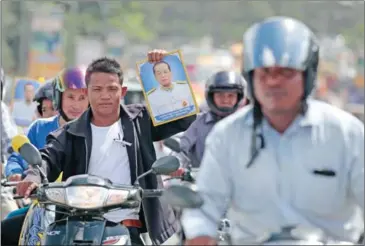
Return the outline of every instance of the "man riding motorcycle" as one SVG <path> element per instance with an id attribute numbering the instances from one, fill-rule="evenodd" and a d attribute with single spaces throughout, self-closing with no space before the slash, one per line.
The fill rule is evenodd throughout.
<path id="1" fill-rule="evenodd" d="M 239 107 L 240 104 L 245 104 L 246 98 L 246 81 L 241 75 L 231 71 L 219 71 L 209 78 L 206 84 L 206 89 L 205 96 L 209 110 L 200 114 L 197 118 L 183 135 L 180 140 L 180 147 L 182 152 L 190 159 L 189 163 L 194 167 L 199 167 L 203 156 L 206 137 L 216 123 L 220 120 L 236 111 Z"/>
<path id="2" fill-rule="evenodd" d="M 284 17 L 272 17 L 253 25 L 244 35 L 244 61 L 243 74 L 246 78 L 253 105 L 245 108 L 218 123 L 207 138 L 205 152 L 197 180 L 197 188 L 205 200 L 202 208 L 185 210 L 182 221 L 187 240 L 185 245 L 216 245 L 216 228 L 223 213 L 229 209 L 228 218 L 231 222 L 231 236 L 233 244 L 240 244 L 279 231 L 288 226 L 314 227 L 321 230 L 329 237 L 335 240 L 356 242 L 364 228 L 364 124 L 352 115 L 331 105 L 308 98 L 315 86 L 319 59 L 319 47 L 315 36 L 306 25 L 295 19 Z"/>
<path id="3" fill-rule="evenodd" d="M 56 115 L 57 113 L 53 106 L 53 90 L 54 92 L 53 84 L 53 80 L 50 81 L 45 83 L 37 90 L 37 91 L 33 100 L 34 101 L 38 103 L 37 108 L 38 113 L 41 118 L 49 118 Z"/>
<path id="4" fill-rule="evenodd" d="M 58 111 L 59 115 L 50 118 L 38 119 L 31 124 L 27 136 L 32 144 L 39 149 L 44 148 L 48 134 L 56 130 L 64 125 L 68 122 L 79 117 L 88 107 L 89 103 L 87 98 L 85 78 L 85 71 L 79 67 L 72 67 L 61 71 L 59 75 L 46 84 L 51 85 L 53 90 L 52 95 L 49 91 L 44 95 L 52 99 L 54 108 Z M 2 221 L 2 228 L 12 228 L 11 233 L 2 233 L 2 243 L 6 242 L 10 245 L 17 244 L 22 224 L 13 221 L 22 221 L 27 210 L 27 208 L 14 211 L 8 215 L 8 219 Z M 9 158 L 5 170 L 5 175 L 9 181 L 19 181 L 26 176 L 24 175 L 28 169 L 28 163 L 17 153 L 13 152 Z"/>
<path id="5" fill-rule="evenodd" d="M 90 104 L 90 108 L 81 116 L 77 120 L 73 121 L 49 135 L 46 146 L 40 150 L 42 157 L 42 168 L 47 175 L 50 182 L 54 181 L 61 172 L 63 172 L 63 180 L 78 174 L 96 175 L 107 179 L 116 184 L 131 185 L 135 183 L 137 177 L 150 168 L 156 158 L 153 142 L 162 140 L 187 129 L 196 116 L 192 116 L 159 126 L 155 128 L 145 106 L 136 104 L 124 105 L 119 102 L 125 96 L 127 89 L 123 83 L 123 72 L 119 64 L 116 60 L 104 57 L 93 61 L 88 67 L 85 77 Z M 105 230 L 112 230 L 115 223 L 123 225 L 128 228 L 132 243 L 138 245 L 143 244 L 140 237 L 142 233 L 148 232 L 153 243 L 161 244 L 174 234 L 178 227 L 172 209 L 163 201 L 153 198 L 142 201 L 142 209 L 119 209 L 103 215 L 108 222 Z M 18 194 L 28 196 L 35 189 L 41 180 L 40 174 L 35 169 L 30 169 L 25 179 L 17 185 Z M 154 189 L 163 184 L 159 176 L 151 174 L 139 180 L 140 187 L 147 189 Z M 163 57 L 166 52 L 158 51 L 149 52 L 149 62 L 155 62 Z M 59 213 L 55 216 L 65 216 Z"/>

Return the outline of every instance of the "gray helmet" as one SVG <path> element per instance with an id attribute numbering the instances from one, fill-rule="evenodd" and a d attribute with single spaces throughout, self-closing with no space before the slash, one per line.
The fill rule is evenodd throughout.
<path id="1" fill-rule="evenodd" d="M 53 101 L 53 85 L 52 81 L 47 81 L 41 86 L 37 90 L 35 95 L 33 101 L 35 101 L 39 103 L 43 100 L 45 99 L 49 99 L 49 100 Z"/>
<path id="2" fill-rule="evenodd" d="M 42 115 L 42 104 L 43 100 L 47 99 L 52 101 L 53 103 L 54 95 L 54 85 L 53 81 L 48 81 L 38 88 L 34 97 L 33 101 L 35 101 L 38 103 L 37 108 L 39 114 Z"/>
<path id="3" fill-rule="evenodd" d="M 206 100 L 208 106 L 211 111 L 216 114 L 223 117 L 228 115 L 236 111 L 240 102 L 246 95 L 246 82 L 244 78 L 239 74 L 235 72 L 231 71 L 220 71 L 211 76 L 206 83 L 206 88 L 205 92 Z M 229 108 L 221 108 L 217 106 L 214 102 L 213 97 L 214 92 L 222 92 L 226 92 L 224 91 L 230 92 L 232 91 L 237 93 L 238 99 L 236 103 L 233 107 Z"/>
<path id="4" fill-rule="evenodd" d="M 242 75 L 246 78 L 249 92 L 253 100 L 256 101 L 253 86 L 253 73 L 255 69 L 276 66 L 291 68 L 304 71 L 304 99 L 308 97 L 315 86 L 318 66 L 319 62 L 319 47 L 317 39 L 311 30 L 303 23 L 295 19 L 287 17 L 272 17 L 255 24 L 246 31 L 244 35 L 243 45 L 244 49 L 243 56 L 243 66 Z"/>

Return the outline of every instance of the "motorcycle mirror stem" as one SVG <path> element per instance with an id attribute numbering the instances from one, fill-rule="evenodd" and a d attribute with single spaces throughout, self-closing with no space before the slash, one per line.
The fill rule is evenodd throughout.
<path id="1" fill-rule="evenodd" d="M 33 165 L 33 167 L 34 167 L 39 171 L 42 178 L 42 183 L 44 184 L 48 184 L 49 182 L 49 181 L 46 175 L 42 169 L 41 169 L 39 165 Z"/>
<path id="2" fill-rule="evenodd" d="M 174 156 L 164 156 L 154 162 L 150 170 L 137 177 L 135 184 L 136 185 L 138 185 L 139 180 L 149 174 L 153 173 L 159 175 L 167 175 L 173 173 L 173 172 L 178 170 L 180 166 L 179 160 Z"/>
<path id="3" fill-rule="evenodd" d="M 135 182 L 134 185 L 137 186 L 139 185 L 139 180 L 144 177 L 151 173 L 152 173 L 152 169 L 150 169 L 150 170 L 142 174 L 137 177 Z"/>

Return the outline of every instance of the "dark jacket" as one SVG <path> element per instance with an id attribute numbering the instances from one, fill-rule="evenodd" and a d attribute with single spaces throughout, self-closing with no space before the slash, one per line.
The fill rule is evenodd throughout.
<path id="1" fill-rule="evenodd" d="M 91 122 L 91 110 L 89 109 L 78 119 L 67 124 L 63 127 L 52 133 L 48 136 L 46 146 L 41 151 L 43 161 L 42 168 L 47 174 L 50 182 L 55 181 L 63 170 L 63 180 L 75 175 L 87 173 L 88 166 L 92 147 Z M 132 143 L 127 149 L 130 165 L 132 184 L 135 181 L 137 176 L 149 170 L 156 158 L 153 142 L 167 138 L 182 131 L 185 131 L 195 119 L 195 115 L 163 125 L 154 127 L 145 106 L 132 104 L 127 106 L 121 106 L 121 119 L 124 135 L 124 141 Z M 148 231 L 152 241 L 155 244 L 161 244 L 174 234 L 178 228 L 178 224 L 171 208 L 157 198 L 143 199 L 141 213 L 145 215 L 140 217 L 144 226 L 142 233 Z M 148 175 L 140 181 L 141 188 L 154 189 L 162 186 L 162 180 L 155 175 Z M 28 171 L 27 180 L 40 182 L 39 172 L 33 170 Z"/>

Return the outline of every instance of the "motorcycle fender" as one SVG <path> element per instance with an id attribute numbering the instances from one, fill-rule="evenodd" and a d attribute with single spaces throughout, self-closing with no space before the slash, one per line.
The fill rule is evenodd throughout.
<path id="1" fill-rule="evenodd" d="M 129 232 L 127 228 L 119 224 L 111 223 L 105 221 L 99 220 L 93 220 L 81 221 L 69 219 L 64 219 L 51 224 L 47 229 L 42 245 L 73 245 L 77 244 L 98 245 L 130 245 L 130 239 Z"/>
<path id="2" fill-rule="evenodd" d="M 67 232 L 66 227 L 67 221 L 65 220 L 61 220 L 50 224 L 47 228 L 44 234 L 42 245 L 65 245 L 66 240 L 66 236 Z"/>
<path id="3" fill-rule="evenodd" d="M 128 229 L 124 226 L 120 224 L 115 224 L 111 225 L 107 224 L 102 241 L 102 245 L 131 245 L 130 237 Z"/>

